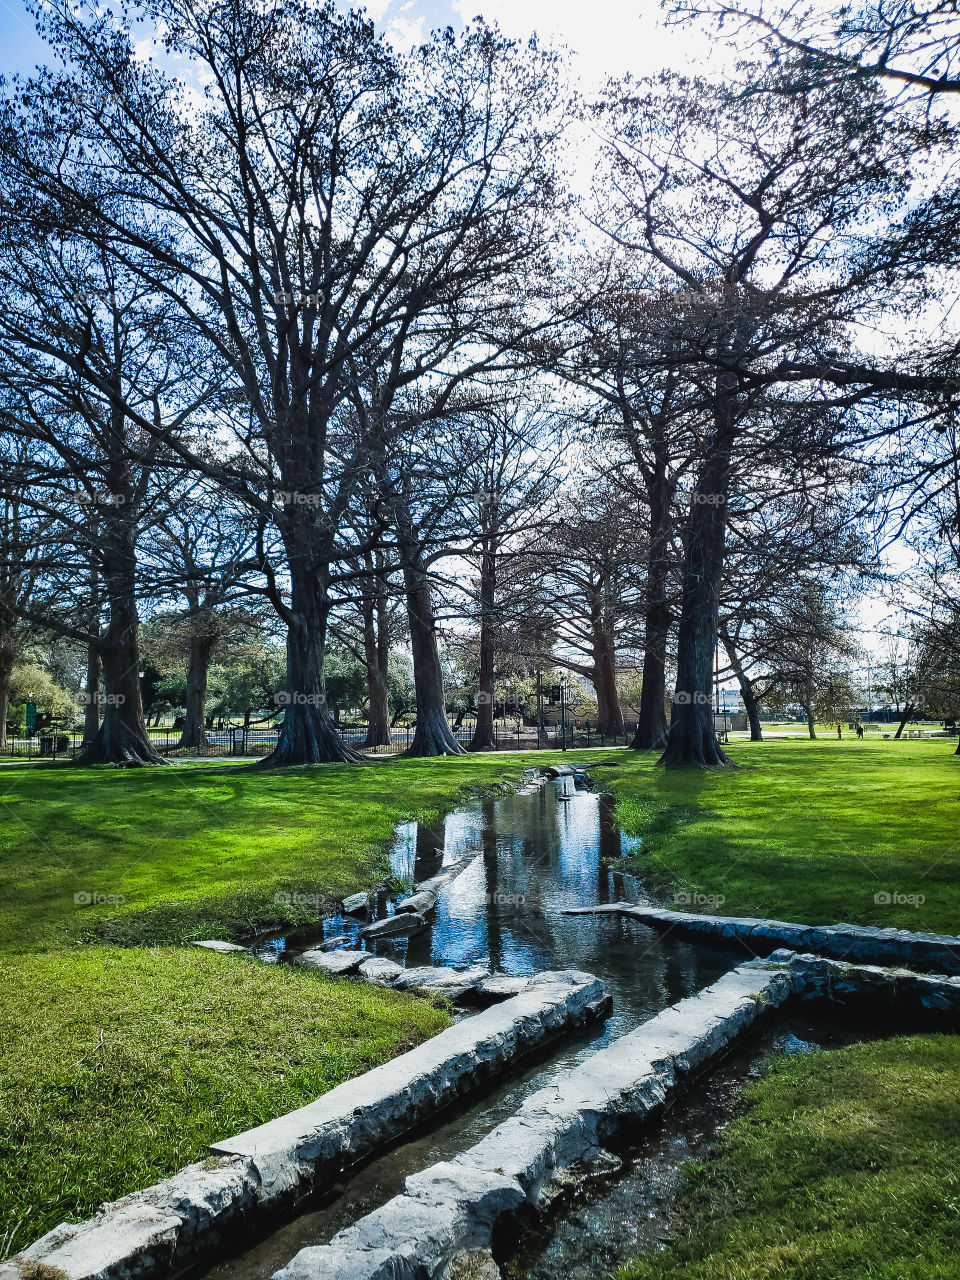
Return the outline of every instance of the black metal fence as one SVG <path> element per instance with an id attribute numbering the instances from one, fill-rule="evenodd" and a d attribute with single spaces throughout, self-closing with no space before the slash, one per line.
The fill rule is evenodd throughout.
<path id="1" fill-rule="evenodd" d="M 261 757 L 269 754 L 277 745 L 278 727 L 244 727 L 239 724 L 206 730 L 206 741 L 202 746 L 181 747 L 181 733 L 171 727 L 151 727 L 149 733 L 151 742 L 159 753 L 169 758 L 204 758 Z M 536 726 L 524 725 L 510 726 L 496 725 L 494 729 L 495 750 L 518 750 L 580 748 L 627 745 L 632 735 L 606 736 L 587 721 L 564 726 L 548 725 L 539 730 Z M 52 728 L 29 735 L 8 736 L 6 749 L 0 753 L 0 758 L 66 760 L 75 758 L 83 749 L 83 737 L 80 731 Z M 371 755 L 384 756 L 401 754 L 412 745 L 416 726 L 409 724 L 392 727 L 390 745 L 366 746 L 368 727 L 366 723 L 344 722 L 336 726 L 341 738 L 350 745 Z M 450 722 L 451 733 L 458 742 L 468 749 L 475 733 L 473 724 Z"/>
<path id="2" fill-rule="evenodd" d="M 600 734 L 596 726 L 587 722 L 579 722 L 568 726 L 548 725 L 538 730 L 537 726 L 523 725 L 514 726 L 494 725 L 494 750 L 513 750 L 556 749 L 628 745 L 632 738 L 632 733 L 616 736 Z M 391 731 L 391 745 L 371 748 L 364 745 L 367 733 L 367 725 L 354 726 L 337 726 L 342 737 L 352 745 L 371 754 L 400 754 L 411 746 L 415 732 L 415 725 L 396 726 Z M 454 738 L 463 746 L 469 748 L 474 736 L 474 725 L 450 722 L 450 729 Z"/>

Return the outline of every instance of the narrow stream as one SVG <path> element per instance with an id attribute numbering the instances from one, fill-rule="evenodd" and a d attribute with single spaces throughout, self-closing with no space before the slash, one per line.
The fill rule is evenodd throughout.
<path id="1" fill-rule="evenodd" d="M 656 931 L 606 915 L 564 916 L 564 909 L 619 900 L 650 901 L 633 877 L 616 871 L 616 860 L 640 846 L 638 840 L 619 833 L 608 801 L 567 776 L 500 797 L 465 805 L 435 825 L 407 823 L 398 828 L 390 854 L 391 873 L 409 886 L 434 876 L 441 868 L 474 852 L 485 855 L 441 890 L 429 928 L 411 936 L 363 942 L 359 934 L 366 920 L 340 915 L 328 917 L 320 925 L 291 934 L 264 938 L 254 948 L 262 958 L 285 961 L 331 938 L 345 937 L 344 946 L 363 948 L 409 967 L 432 964 L 464 968 L 479 964 L 512 975 L 526 975 L 549 969 L 578 968 L 602 977 L 615 1003 L 602 1043 L 706 985 L 738 962 L 732 949 L 665 938 Z M 373 905 L 374 919 L 393 912 L 393 899 L 382 894 Z"/>
<path id="2" fill-rule="evenodd" d="M 410 938 L 381 939 L 367 948 L 407 966 L 430 964 L 464 967 L 480 963 L 515 976 L 548 969 L 581 968 L 602 978 L 614 1001 L 608 1022 L 560 1040 L 469 1105 L 450 1111 L 444 1122 L 404 1139 L 385 1154 L 365 1165 L 333 1192 L 243 1252 L 205 1272 L 216 1280 L 266 1280 L 302 1247 L 326 1242 L 339 1230 L 403 1190 L 405 1177 L 468 1147 L 514 1111 L 525 1096 L 613 1038 L 716 980 L 741 958 L 733 949 L 676 940 L 614 915 L 564 916 L 563 909 L 621 899 L 640 900 L 645 896 L 633 880 L 605 863 L 635 849 L 635 842 L 620 834 L 605 800 L 567 777 L 462 807 L 434 826 L 411 823 L 399 827 L 390 857 L 393 873 L 409 883 L 419 882 L 475 850 L 485 855 L 441 890 L 430 928 Z M 361 922 L 346 916 L 330 918 L 314 930 L 263 940 L 257 949 L 264 958 L 286 960 L 326 938 L 345 936 L 356 946 Z M 393 910 L 385 896 L 375 904 L 378 917 Z M 538 1278 L 549 1265 L 550 1250 L 538 1264 Z M 566 1275 L 561 1257 L 555 1275 Z"/>

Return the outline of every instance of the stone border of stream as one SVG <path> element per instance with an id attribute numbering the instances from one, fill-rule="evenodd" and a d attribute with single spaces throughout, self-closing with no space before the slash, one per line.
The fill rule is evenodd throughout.
<path id="1" fill-rule="evenodd" d="M 911 969 L 932 971 L 941 974 L 960 975 L 960 937 L 841 923 L 830 925 L 809 925 L 768 919 L 704 914 L 619 902 L 586 907 L 565 909 L 564 914 L 616 914 L 664 932 L 674 932 L 679 936 L 709 936 L 711 940 L 743 943 L 756 955 L 768 954 L 771 949 L 786 947 L 797 951 L 880 965 L 899 964 Z"/>
<path id="2" fill-rule="evenodd" d="M 940 1026 L 960 1023 L 960 977 L 858 964 L 784 949 L 743 963 L 697 995 L 673 1005 L 558 1076 L 524 1101 L 516 1112 L 468 1150 L 406 1179 L 404 1192 L 334 1236 L 329 1244 L 302 1250 L 273 1277 L 280 1280 L 497 1280 L 499 1273 L 490 1247 L 496 1230 L 525 1214 L 541 1214 L 616 1146 L 623 1132 L 649 1120 L 760 1018 L 796 999 L 847 1005 L 857 1000 L 887 1017 L 895 1010 L 925 1010 Z M 1 1280 L 131 1280 L 174 1275 L 206 1257 L 235 1234 L 286 1210 L 407 1130 L 548 1038 L 605 1013 L 610 1003 L 601 982 L 587 974 L 565 971 L 536 975 L 520 995 L 456 1024 L 411 1052 L 332 1090 L 312 1104 L 211 1148 L 212 1156 L 147 1189 L 106 1205 L 88 1222 L 62 1225 L 0 1267 Z"/>
<path id="3" fill-rule="evenodd" d="M 615 1147 L 624 1130 L 646 1122 L 761 1017 L 794 999 L 846 1002 L 851 998 L 865 999 L 884 1011 L 901 1002 L 960 1020 L 960 978 L 882 969 L 781 950 L 769 958 L 746 961 L 699 994 L 679 1002 L 594 1054 L 526 1099 L 516 1113 L 466 1151 L 407 1178 L 404 1192 L 335 1235 L 329 1244 L 302 1249 L 272 1280 L 499 1280 L 500 1273 L 491 1247 L 498 1232 L 523 1223 L 525 1214 L 540 1215 Z"/>
<path id="4" fill-rule="evenodd" d="M 519 994 L 460 1021 L 410 1051 L 329 1091 L 305 1107 L 210 1147 L 211 1156 L 143 1190 L 102 1206 L 92 1218 L 78 1224 L 61 1224 L 0 1267 L 1 1280 L 138 1280 L 175 1275 L 210 1256 L 219 1246 L 294 1207 L 304 1197 L 331 1186 L 338 1177 L 418 1124 L 514 1065 L 544 1043 L 608 1013 L 611 1002 L 602 982 L 590 974 L 569 970 L 536 974 Z"/>

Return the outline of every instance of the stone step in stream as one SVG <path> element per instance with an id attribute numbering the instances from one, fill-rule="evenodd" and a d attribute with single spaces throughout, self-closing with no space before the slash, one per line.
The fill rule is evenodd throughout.
<path id="1" fill-rule="evenodd" d="M 275 1280 L 435 1280 L 481 1268 L 480 1275 L 498 1275 L 489 1247 L 495 1226 L 525 1206 L 538 1212 L 547 1207 L 564 1172 L 600 1153 L 627 1121 L 635 1123 L 655 1114 L 692 1074 L 700 1070 L 763 1015 L 783 1004 L 793 992 L 788 966 L 750 961 L 736 968 L 702 992 L 671 1007 L 592 1055 L 526 1099 L 514 1114 L 462 1154 L 406 1178 L 405 1191 L 334 1236 L 328 1244 L 305 1248 L 274 1275 Z"/>

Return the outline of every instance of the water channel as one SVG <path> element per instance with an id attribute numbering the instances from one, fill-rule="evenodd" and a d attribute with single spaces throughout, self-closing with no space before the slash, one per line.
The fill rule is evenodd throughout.
<path id="1" fill-rule="evenodd" d="M 462 1105 L 426 1131 L 409 1135 L 297 1216 L 240 1253 L 206 1271 L 211 1280 L 266 1280 L 302 1247 L 326 1242 L 339 1230 L 403 1190 L 405 1177 L 468 1147 L 513 1112 L 525 1096 L 602 1045 L 715 980 L 743 957 L 734 949 L 674 939 L 614 915 L 563 915 L 564 908 L 645 897 L 635 881 L 617 870 L 617 860 L 637 846 L 617 829 L 607 800 L 569 776 L 464 806 L 434 825 L 407 823 L 398 828 L 391 853 L 392 874 L 408 884 L 420 882 L 474 850 L 484 854 L 441 890 L 429 929 L 407 938 L 381 939 L 366 948 L 405 965 L 483 966 L 515 976 L 550 969 L 577 968 L 598 975 L 614 999 L 608 1020 L 557 1042 L 467 1106 Z M 345 937 L 356 947 L 362 921 L 339 915 L 298 934 L 263 939 L 257 948 L 262 958 L 285 962 L 326 938 Z M 578 1229 L 573 1221 L 555 1226 L 512 1275 L 571 1276 Z M 629 1182 L 614 1190 L 604 1234 L 615 1219 L 623 1235 L 624 1215 L 618 1196 L 641 1197 L 639 1184 L 629 1191 Z M 679 1132 L 665 1149 L 665 1170 L 675 1169 L 691 1148 L 689 1139 Z M 608 1240 L 608 1248 L 626 1258 L 647 1211 L 639 1210 L 623 1241 Z M 594 1274 L 590 1238 L 597 1224 L 591 1219 L 580 1242 L 585 1275 Z M 698 1133 L 708 1135 L 719 1108 L 708 1098 Z M 392 900 L 383 894 L 374 907 L 378 917 L 392 910 Z"/>

